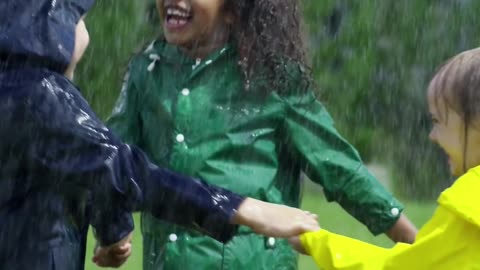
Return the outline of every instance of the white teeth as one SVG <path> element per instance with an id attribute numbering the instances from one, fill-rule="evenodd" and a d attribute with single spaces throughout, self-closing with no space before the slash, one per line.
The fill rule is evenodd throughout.
<path id="1" fill-rule="evenodd" d="M 174 8 L 167 8 L 167 15 L 172 15 L 186 18 L 190 16 L 189 12 L 187 12 Z"/>

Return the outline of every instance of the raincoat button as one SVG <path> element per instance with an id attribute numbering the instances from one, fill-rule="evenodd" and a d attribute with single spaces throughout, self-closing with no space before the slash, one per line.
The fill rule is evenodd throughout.
<path id="1" fill-rule="evenodd" d="M 173 242 L 177 241 L 178 238 L 176 234 L 174 233 L 173 233 L 169 235 L 169 239 L 172 243 Z"/>
<path id="2" fill-rule="evenodd" d="M 184 96 L 188 96 L 190 94 L 190 90 L 187 88 L 185 88 L 181 90 L 181 94 Z"/>
<path id="3" fill-rule="evenodd" d="M 176 137 L 177 142 L 181 143 L 184 142 L 185 138 L 183 134 L 178 134 Z"/>
<path id="4" fill-rule="evenodd" d="M 268 247 L 273 248 L 275 246 L 275 242 L 276 242 L 275 238 L 271 237 L 269 237 L 267 241 L 267 243 Z"/>
<path id="5" fill-rule="evenodd" d="M 194 65 L 192 65 L 192 70 L 198 67 L 200 64 L 202 60 L 199 58 L 197 58 Z"/>
<path id="6" fill-rule="evenodd" d="M 391 214 L 394 216 L 398 216 L 400 212 L 398 208 L 392 208 L 391 210 Z"/>

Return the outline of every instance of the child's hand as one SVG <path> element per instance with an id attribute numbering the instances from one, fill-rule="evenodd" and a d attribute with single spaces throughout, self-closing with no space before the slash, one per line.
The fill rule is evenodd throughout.
<path id="1" fill-rule="evenodd" d="M 97 246 L 94 251 L 94 255 L 92 260 L 97 266 L 102 267 L 110 267 L 117 268 L 124 264 L 130 256 L 132 247 L 131 243 L 132 237 L 132 233 L 131 233 L 125 237 L 125 238 L 114 244 L 106 247 Z"/>
<path id="2" fill-rule="evenodd" d="M 316 215 L 299 209 L 277 204 L 268 203 L 251 198 L 247 198 L 240 206 L 236 215 L 233 220 L 234 223 L 251 227 L 256 233 L 268 236 L 286 238 L 300 235 L 302 233 L 310 231 L 315 231 L 320 229 L 318 224 Z"/>
<path id="3" fill-rule="evenodd" d="M 300 240 L 299 236 L 295 236 L 288 239 L 289 242 L 292 247 L 298 252 L 305 255 L 309 255 L 304 248 Z"/>

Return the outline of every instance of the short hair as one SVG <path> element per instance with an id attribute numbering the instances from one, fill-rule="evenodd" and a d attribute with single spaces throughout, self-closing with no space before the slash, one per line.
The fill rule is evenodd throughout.
<path id="1" fill-rule="evenodd" d="M 460 53 L 449 60 L 440 68 L 430 83 L 429 88 L 434 93 L 435 103 L 437 107 L 441 104 L 444 104 L 445 109 L 444 111 L 445 115 L 448 109 L 452 109 L 460 115 L 466 126 L 474 125 L 480 118 L 480 48 L 470 50 Z"/>

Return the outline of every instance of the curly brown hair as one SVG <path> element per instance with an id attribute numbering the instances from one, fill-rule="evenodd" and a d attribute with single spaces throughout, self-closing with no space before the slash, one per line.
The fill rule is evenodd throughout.
<path id="1" fill-rule="evenodd" d="M 311 86 L 314 86 L 310 68 L 306 60 L 306 51 L 303 38 L 303 30 L 300 0 L 224 0 L 224 11 L 232 15 L 233 20 L 230 26 L 230 39 L 237 47 L 240 57 L 240 64 L 245 80 L 245 89 L 250 90 L 250 81 L 258 81 L 261 76 L 262 85 L 256 85 L 253 89 L 260 91 L 265 95 L 275 90 L 281 92 L 291 83 L 291 79 L 295 77 L 296 83 L 301 83 L 296 89 L 304 90 Z M 148 10 L 148 17 L 155 25 L 158 20 L 158 15 L 156 11 L 155 1 L 151 0 Z"/>
<path id="2" fill-rule="evenodd" d="M 231 32 L 231 38 L 236 45 L 240 55 L 240 62 L 245 78 L 245 89 L 249 89 L 250 81 L 260 74 L 268 80 L 268 87 L 261 87 L 263 91 L 269 92 L 273 90 L 281 91 L 292 75 L 292 64 L 297 67 L 301 75 L 301 82 L 310 85 L 311 81 L 310 69 L 306 60 L 306 53 L 302 33 L 301 5 L 299 0 L 225 0 L 226 11 L 233 15 L 233 20 Z"/>

